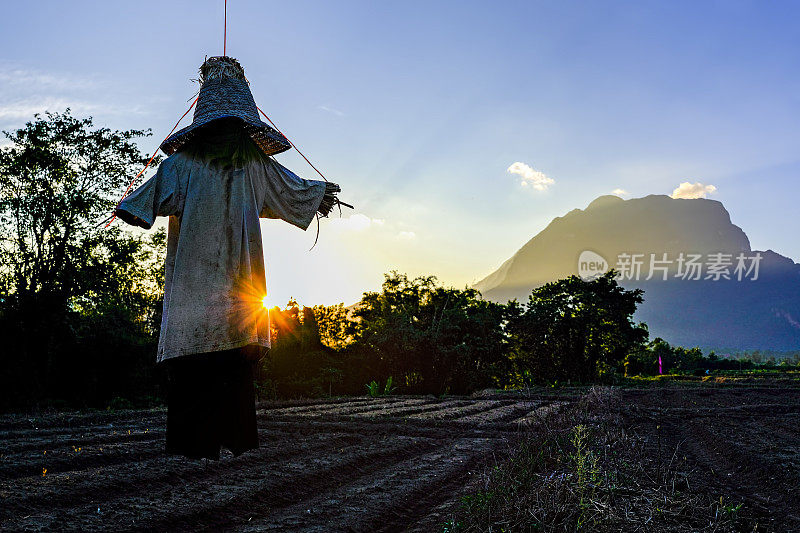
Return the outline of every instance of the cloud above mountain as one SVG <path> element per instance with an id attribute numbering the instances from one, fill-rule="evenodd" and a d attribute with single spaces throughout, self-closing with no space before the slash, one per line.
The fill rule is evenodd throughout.
<path id="1" fill-rule="evenodd" d="M 686 182 L 682 182 L 672 193 L 671 197 L 677 199 L 687 199 L 706 198 L 708 194 L 712 194 L 718 189 L 713 185 L 708 185 L 698 182 L 694 183 Z"/>
<path id="2" fill-rule="evenodd" d="M 515 162 L 507 168 L 507 172 L 521 176 L 521 185 L 524 187 L 530 187 L 541 192 L 547 190 L 549 186 L 555 183 L 555 180 L 549 177 L 541 171 L 537 171 L 527 164 L 520 162 Z"/>

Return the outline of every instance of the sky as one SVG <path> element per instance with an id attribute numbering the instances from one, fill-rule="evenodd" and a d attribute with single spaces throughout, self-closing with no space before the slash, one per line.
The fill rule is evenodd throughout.
<path id="1" fill-rule="evenodd" d="M 357 208 L 321 221 L 318 244 L 312 251 L 317 226 L 304 231 L 277 220 L 262 221 L 269 302 L 283 306 L 291 296 L 304 305 L 354 303 L 366 290 L 378 290 L 387 271 L 436 276 L 442 283 L 462 288 L 487 276 L 553 219 L 606 193 L 631 198 L 655 194 L 705 197 L 721 201 L 758 250 L 772 249 L 800 262 L 800 179 L 800 3 L 788 1 L 497 1 L 308 1 L 276 2 L 229 0 L 227 52 L 243 64 L 257 103 L 328 178 L 342 186 L 341 198 Z M 223 54 L 223 0 L 108 2 L 5 2 L 0 29 L 0 130 L 19 128 L 37 112 L 71 109 L 74 116 L 92 116 L 96 125 L 120 130 L 150 128 L 154 135 L 139 142 L 142 151 L 152 154 L 197 93 L 197 70 L 206 56 Z M 294 150 L 276 158 L 305 178 L 319 178 Z"/>

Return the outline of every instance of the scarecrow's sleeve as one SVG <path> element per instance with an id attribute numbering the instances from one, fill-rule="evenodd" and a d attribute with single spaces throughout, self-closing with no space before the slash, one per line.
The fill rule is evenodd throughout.
<path id="1" fill-rule="evenodd" d="M 155 221 L 156 216 L 166 216 L 180 214 L 178 179 L 169 158 L 161 163 L 155 175 L 148 180 L 121 201 L 114 213 L 121 219 L 129 224 L 142 227 L 149 230 Z"/>
<path id="2" fill-rule="evenodd" d="M 302 229 L 306 230 L 313 220 L 326 192 L 326 182 L 305 179 L 298 176 L 272 159 L 268 159 L 263 168 L 266 174 L 263 180 L 265 192 L 260 210 L 260 217 L 281 219 Z"/>

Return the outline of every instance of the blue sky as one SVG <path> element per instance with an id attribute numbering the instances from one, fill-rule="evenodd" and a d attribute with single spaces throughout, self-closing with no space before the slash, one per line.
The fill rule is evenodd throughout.
<path id="1" fill-rule="evenodd" d="M 310 253 L 315 227 L 305 233 L 277 221 L 263 222 L 270 300 L 281 305 L 292 295 L 307 304 L 357 301 L 362 291 L 376 289 L 389 269 L 434 276 L 461 287 L 487 275 L 555 217 L 620 188 L 627 198 L 670 193 L 683 181 L 716 187 L 708 197 L 722 201 L 757 249 L 772 249 L 800 261 L 800 223 L 797 207 L 800 182 L 800 3 L 720 1 L 606 2 L 354 2 L 267 2 L 228 0 L 228 53 L 242 62 L 257 102 L 330 179 L 343 185 L 342 198 L 358 208 L 340 220 L 322 220 L 319 245 Z M 204 56 L 222 53 L 222 1 L 142 2 L 18 2 L 5 4 L 0 39 L 0 129 L 20 127 L 34 112 L 72 107 L 74 115 L 93 115 L 97 124 L 119 129 L 153 128 L 154 136 L 141 142 L 142 150 L 151 152 L 185 110 L 198 87 L 192 81 Z M 278 157 L 297 173 L 314 179 L 313 171 L 293 152 Z M 517 161 L 530 167 L 528 184 L 506 169 Z M 536 189 L 537 172 L 553 181 Z"/>

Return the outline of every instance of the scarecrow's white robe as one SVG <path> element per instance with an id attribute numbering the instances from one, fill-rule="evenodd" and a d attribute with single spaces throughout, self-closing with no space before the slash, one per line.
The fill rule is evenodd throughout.
<path id="1" fill-rule="evenodd" d="M 165 159 L 160 165 L 156 174 L 122 201 L 116 212 L 125 221 L 149 229 L 157 216 L 169 216 L 163 312 L 156 362 L 191 354 L 232 349 L 248 345 L 270 346 L 269 316 L 261 301 L 266 294 L 265 268 L 259 217 L 280 218 L 304 230 L 310 225 L 325 193 L 325 182 L 302 179 L 262 153 L 247 139 L 232 142 L 220 137 L 211 148 L 182 150 Z"/>

